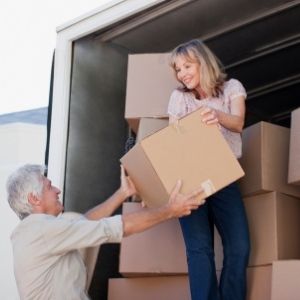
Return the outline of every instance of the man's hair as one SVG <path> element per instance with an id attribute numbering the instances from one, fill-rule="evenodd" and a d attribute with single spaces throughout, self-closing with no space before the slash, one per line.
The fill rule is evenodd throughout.
<path id="1" fill-rule="evenodd" d="M 43 175 L 46 170 L 46 166 L 31 164 L 26 164 L 15 171 L 10 175 L 6 183 L 8 202 L 10 206 L 13 210 L 18 216 L 21 220 L 23 219 L 32 213 L 32 206 L 28 201 L 28 197 L 31 192 L 34 196 L 39 196 L 42 194 L 43 184 Z"/>

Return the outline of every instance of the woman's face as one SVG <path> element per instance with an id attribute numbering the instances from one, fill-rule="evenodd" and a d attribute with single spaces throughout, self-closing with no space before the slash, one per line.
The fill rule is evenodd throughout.
<path id="1" fill-rule="evenodd" d="M 175 62 L 175 68 L 177 79 L 182 83 L 189 89 L 191 90 L 200 88 L 200 65 L 198 62 L 190 60 L 190 59 L 182 55 L 180 55 L 176 57 Z"/>

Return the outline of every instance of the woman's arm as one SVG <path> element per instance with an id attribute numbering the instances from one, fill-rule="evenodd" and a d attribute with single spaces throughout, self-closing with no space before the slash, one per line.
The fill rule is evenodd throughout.
<path id="1" fill-rule="evenodd" d="M 230 114 L 222 112 L 223 111 L 213 109 L 207 107 L 203 109 L 202 113 L 203 119 L 201 120 L 207 124 L 219 124 L 231 131 L 241 133 L 244 125 L 245 113 L 245 96 L 240 96 L 236 98 L 231 103 L 231 112 Z"/>

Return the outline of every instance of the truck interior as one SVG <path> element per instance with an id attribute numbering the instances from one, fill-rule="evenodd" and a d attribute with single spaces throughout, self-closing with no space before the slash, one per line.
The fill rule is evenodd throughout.
<path id="1" fill-rule="evenodd" d="M 288 127 L 290 126 L 290 112 L 300 106 L 300 1 L 276 0 L 239 0 L 221 1 L 217 0 L 203 1 L 175 1 L 169 0 L 151 7 L 136 15 L 131 15 L 121 21 L 74 41 L 73 46 L 72 76 L 71 81 L 67 154 L 64 197 L 66 210 L 84 211 L 110 195 L 119 185 L 119 159 L 125 152 L 125 146 L 129 133 L 124 116 L 128 54 L 137 53 L 155 53 L 168 52 L 181 43 L 198 37 L 210 47 L 223 63 L 230 78 L 237 78 L 244 84 L 248 95 L 246 102 L 246 127 L 262 120 Z M 108 245 L 101 248 L 90 291 L 92 299 L 106 299 L 107 291 L 107 278 L 120 276 L 118 272 L 118 245 Z"/>

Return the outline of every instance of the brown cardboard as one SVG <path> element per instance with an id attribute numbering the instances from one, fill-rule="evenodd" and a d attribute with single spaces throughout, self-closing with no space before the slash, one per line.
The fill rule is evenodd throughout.
<path id="1" fill-rule="evenodd" d="M 141 118 L 140 121 L 139 125 L 138 130 L 136 141 L 138 142 L 150 135 L 164 128 L 169 125 L 169 121 L 168 118 Z"/>
<path id="2" fill-rule="evenodd" d="M 300 108 L 294 110 L 291 115 L 291 122 L 290 139 L 289 160 L 288 183 L 293 184 L 300 185 Z"/>
<path id="3" fill-rule="evenodd" d="M 265 122 L 261 122 L 245 129 L 242 135 L 243 145 L 243 155 L 240 162 L 245 172 L 245 176 L 240 181 L 240 186 L 243 197 L 271 191 L 276 191 L 291 195 L 296 197 L 300 197 L 300 187 L 287 184 L 288 168 L 289 146 L 289 140 L 290 130 L 287 128 Z"/>
<path id="4" fill-rule="evenodd" d="M 128 60 L 127 82 L 126 97 L 125 117 L 131 125 L 133 119 L 138 119 L 142 117 L 167 117 L 167 109 L 170 96 L 173 90 L 180 85 L 176 79 L 174 73 L 169 65 L 169 53 L 161 53 L 157 54 L 135 54 L 129 55 Z M 132 124 L 136 129 L 136 124 Z"/>
<path id="5" fill-rule="evenodd" d="M 108 300 L 190 300 L 191 298 L 189 288 L 189 282 L 187 276 L 170 276 L 168 277 L 159 277 L 137 278 L 127 278 L 109 279 Z"/>
<path id="6" fill-rule="evenodd" d="M 271 300 L 271 293 L 272 271 L 272 265 L 268 265 L 264 266 L 247 268 L 247 295 L 246 299 L 249 300 Z"/>
<path id="7" fill-rule="evenodd" d="M 300 260 L 283 260 L 281 261 L 275 261 L 271 264 L 266 265 L 262 266 L 252 267 L 247 268 L 247 300 L 298 300 L 300 293 L 300 286 L 299 282 L 300 274 Z"/>
<path id="8" fill-rule="evenodd" d="M 201 186 L 206 191 L 197 198 L 201 199 L 205 198 L 241 177 L 244 173 L 218 128 L 216 125 L 207 125 L 201 122 L 201 111 L 198 110 L 179 120 L 177 124 L 172 124 L 150 136 L 149 136 L 134 146 L 126 155 L 121 158 L 122 163 L 135 184 L 140 195 L 144 202 L 150 207 L 158 206 L 166 203 L 169 195 L 178 179 L 182 179 L 183 182 L 181 191 L 185 193 L 189 192 Z"/>
<path id="9" fill-rule="evenodd" d="M 244 198 L 244 202 L 248 220 L 249 226 L 251 246 L 249 266 L 258 266 L 272 263 L 273 261 L 287 259 L 300 259 L 300 203 L 299 199 L 283 194 L 275 192 L 272 192 Z M 215 251 L 216 267 L 218 270 L 222 269 L 223 254 L 221 240 L 215 231 Z"/>
<path id="10" fill-rule="evenodd" d="M 178 219 L 171 219 L 143 232 L 123 238 L 120 249 L 120 260 L 119 271 L 122 275 L 127 277 L 152 276 L 174 274 L 187 274 L 187 266 L 185 248 L 183 239 Z M 142 208 L 140 203 L 132 203 L 128 202 L 123 204 L 123 214 L 134 212 L 147 209 L 148 208 Z"/>
<path id="11" fill-rule="evenodd" d="M 300 286 L 299 282 L 300 274 L 300 260 L 291 260 L 289 261 L 278 261 L 273 263 L 272 269 L 272 281 L 271 296 L 271 300 L 299 300 L 300 296 Z"/>

